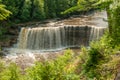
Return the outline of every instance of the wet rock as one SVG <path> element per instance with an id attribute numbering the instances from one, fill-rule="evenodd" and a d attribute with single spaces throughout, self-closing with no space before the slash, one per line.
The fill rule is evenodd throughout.
<path id="1" fill-rule="evenodd" d="M 11 46 L 10 43 L 10 39 L 9 41 L 3 42 L 2 43 L 1 47 L 10 47 Z"/>
<path id="2" fill-rule="evenodd" d="M 6 56 L 6 53 L 4 51 L 0 51 L 0 57 Z"/>

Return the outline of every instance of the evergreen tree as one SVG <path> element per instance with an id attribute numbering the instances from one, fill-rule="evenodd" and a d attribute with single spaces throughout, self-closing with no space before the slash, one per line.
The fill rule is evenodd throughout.
<path id="1" fill-rule="evenodd" d="M 56 6 L 57 4 L 56 8 L 57 6 L 56 11 L 58 16 L 62 16 L 61 15 L 60 13 L 69 8 L 73 6 L 71 3 L 74 1 L 72 0 L 56 0 Z"/>
<path id="2" fill-rule="evenodd" d="M 13 13 L 12 17 L 9 19 L 14 22 L 15 20 L 15 22 L 18 21 L 20 22 L 32 20 L 41 20 L 51 18 L 62 17 L 62 15 L 60 13 L 65 10 L 76 4 L 76 0 L 0 0 L 0 2 L 6 5 L 7 6 L 6 9 L 7 9 Z"/>
<path id="3" fill-rule="evenodd" d="M 44 0 L 34 0 L 34 7 L 33 14 L 33 18 L 40 20 L 45 19 L 45 15 L 44 6 Z M 32 5 L 32 7 L 33 7 L 33 6 Z"/>
<path id="4" fill-rule="evenodd" d="M 31 19 L 30 12 L 31 6 L 32 8 L 31 4 L 31 0 L 25 0 L 24 3 L 23 7 L 22 8 L 20 17 L 23 21 L 27 21 Z"/>
<path id="5" fill-rule="evenodd" d="M 56 13 L 56 3 L 55 2 L 57 1 L 53 0 L 45 0 L 45 11 L 47 18 L 55 18 L 57 16 Z"/>

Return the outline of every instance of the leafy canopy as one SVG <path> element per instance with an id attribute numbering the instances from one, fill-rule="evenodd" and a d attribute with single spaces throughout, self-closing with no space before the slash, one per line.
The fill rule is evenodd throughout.
<path id="1" fill-rule="evenodd" d="M 8 18 L 7 17 L 11 16 L 9 15 L 12 14 L 9 10 L 5 9 L 5 5 L 1 4 L 0 5 L 0 20 L 4 20 Z"/>

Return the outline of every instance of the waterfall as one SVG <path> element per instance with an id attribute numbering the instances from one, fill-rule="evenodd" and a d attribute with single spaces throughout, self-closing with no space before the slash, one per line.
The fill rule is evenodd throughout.
<path id="1" fill-rule="evenodd" d="M 22 28 L 20 33 L 18 47 L 24 49 L 51 49 L 60 48 L 62 45 L 61 37 L 66 35 L 64 35 L 64 30 L 60 30 L 62 29 L 58 27 L 46 27 L 44 28 L 27 28 L 29 29 Z"/>
<path id="2" fill-rule="evenodd" d="M 99 40 L 102 35 L 103 35 L 106 29 L 106 27 L 99 27 L 91 26 L 90 37 L 89 38 L 89 42 Z"/>
<path id="3" fill-rule="evenodd" d="M 19 36 L 18 43 L 18 48 L 23 49 L 40 50 L 53 50 L 61 48 L 76 47 L 80 47 L 82 45 L 87 46 L 89 45 L 89 41 L 96 40 L 97 40 L 103 35 L 105 28 L 103 27 L 95 27 L 87 26 L 81 25 L 83 26 L 71 25 L 63 25 L 65 26 L 51 27 L 44 27 L 28 28 L 22 28 Z"/>

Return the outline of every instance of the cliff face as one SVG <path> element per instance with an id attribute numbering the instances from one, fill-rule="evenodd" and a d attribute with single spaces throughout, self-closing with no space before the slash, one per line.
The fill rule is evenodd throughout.
<path id="1" fill-rule="evenodd" d="M 19 33 L 18 27 L 8 27 L 5 33 L 3 34 L 5 35 L 0 36 L 0 46 L 3 47 L 10 47 L 17 42 L 17 40 Z"/>

